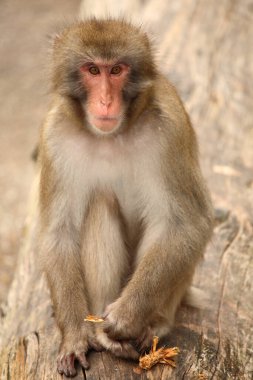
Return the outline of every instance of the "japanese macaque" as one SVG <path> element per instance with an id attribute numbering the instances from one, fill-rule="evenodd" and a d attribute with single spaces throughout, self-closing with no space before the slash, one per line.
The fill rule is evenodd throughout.
<path id="1" fill-rule="evenodd" d="M 212 227 L 212 209 L 208 193 L 199 168 L 196 138 L 188 117 L 174 88 L 158 70 L 148 38 L 142 30 L 122 20 L 109 19 L 100 21 L 93 19 L 70 26 L 57 36 L 54 43 L 52 74 L 53 101 L 42 130 L 39 149 L 40 181 L 40 255 L 50 290 L 57 324 L 63 334 L 57 364 L 59 373 L 71 376 L 76 375 L 75 362 L 79 362 L 84 369 L 89 367 L 86 356 L 87 350 L 104 348 L 121 357 L 138 358 L 138 350 L 151 343 L 153 335 L 165 336 L 172 327 L 176 311 L 191 282 L 195 268 L 211 235 Z M 87 313 L 105 317 L 105 322 L 95 326 L 83 321 Z"/>

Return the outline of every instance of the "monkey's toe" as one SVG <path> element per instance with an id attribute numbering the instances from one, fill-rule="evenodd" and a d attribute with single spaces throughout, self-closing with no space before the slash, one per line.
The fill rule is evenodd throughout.
<path id="1" fill-rule="evenodd" d="M 76 356 L 76 357 L 80 364 L 84 369 L 88 369 L 90 366 L 86 358 L 86 356 L 84 352 L 81 353 L 77 355 Z"/>
<path id="2" fill-rule="evenodd" d="M 63 374 L 67 377 L 72 377 L 76 376 L 77 372 L 75 366 L 75 361 L 78 361 L 80 364 L 84 369 L 88 369 L 89 368 L 89 364 L 86 358 L 86 356 L 84 352 L 82 352 L 77 354 L 73 353 L 61 355 L 60 354 L 57 360 L 57 369 L 59 373 L 59 374 L 63 375 Z"/>
<path id="3" fill-rule="evenodd" d="M 63 374 L 68 377 L 73 377 L 75 376 L 77 372 L 75 368 L 75 357 L 74 353 L 70 353 L 72 354 L 67 354 L 59 356 L 57 360 L 57 369 L 59 373 L 59 374 L 63 375 Z"/>

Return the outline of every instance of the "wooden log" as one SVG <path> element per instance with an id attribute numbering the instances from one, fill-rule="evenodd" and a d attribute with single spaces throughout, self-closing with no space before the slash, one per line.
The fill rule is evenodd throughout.
<path id="1" fill-rule="evenodd" d="M 118 359 L 106 352 L 98 353 L 91 352 L 89 356 L 91 368 L 84 373 L 80 368 L 76 379 L 192 379 L 253 380 L 253 283 L 253 233 L 252 229 L 253 199 L 252 192 L 253 176 L 252 101 L 253 96 L 252 85 L 253 61 L 252 44 L 252 3 L 248 0 L 237 2 L 231 0 L 207 1 L 172 0 L 168 3 L 163 1 L 146 1 L 143 7 L 143 17 L 150 20 L 150 25 L 160 45 L 160 60 L 172 79 L 177 85 L 183 97 L 199 136 L 204 171 L 207 177 L 215 203 L 220 209 L 216 210 L 217 222 L 212 243 L 208 247 L 203 263 L 199 266 L 194 281 L 195 285 L 206 291 L 210 301 L 209 311 L 181 306 L 178 312 L 175 326 L 165 343 L 171 346 L 177 345 L 181 350 L 175 370 L 160 364 L 149 371 L 138 374 L 134 372 L 135 363 Z M 27 223 L 16 273 L 6 304 L 0 307 L 0 378 L 4 380 L 11 379 L 60 379 L 55 363 L 59 342 L 59 333 L 55 325 L 46 284 L 38 269 L 34 239 L 36 227 L 36 214 L 32 213 Z"/>
<path id="2" fill-rule="evenodd" d="M 253 272 L 252 257 L 252 232 L 232 214 L 215 228 L 215 236 L 207 251 L 205 261 L 201 264 L 195 279 L 195 284 L 203 289 L 208 293 L 210 300 L 210 310 L 202 310 L 186 307 L 181 307 L 178 312 L 176 326 L 163 344 L 179 347 L 181 352 L 177 360 L 177 367 L 172 369 L 163 365 L 158 365 L 150 371 L 144 371 L 139 375 L 134 372 L 136 363 L 118 359 L 106 352 L 98 353 L 90 353 L 89 357 L 91 368 L 83 374 L 80 368 L 77 378 L 84 379 L 189 379 L 213 378 L 222 379 L 251 379 L 253 362 L 252 349 L 253 336 L 252 331 L 252 305 L 251 294 L 246 290 L 250 289 Z M 20 255 L 20 261 L 13 285 L 10 291 L 7 305 L 2 310 L 1 325 L 0 379 L 56 379 L 61 377 L 56 373 L 55 363 L 59 342 L 59 335 L 53 319 L 49 296 L 43 277 L 39 275 L 36 263 L 36 253 L 32 248 L 34 244 L 32 240 L 35 227 L 30 219 L 30 228 L 26 233 Z"/>

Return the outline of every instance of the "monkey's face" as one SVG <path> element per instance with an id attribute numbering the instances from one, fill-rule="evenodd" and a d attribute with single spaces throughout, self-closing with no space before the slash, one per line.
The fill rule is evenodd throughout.
<path id="1" fill-rule="evenodd" d="M 100 134 L 110 134 L 116 131 L 122 125 L 124 117 L 126 104 L 123 100 L 123 89 L 130 72 L 130 68 L 127 64 L 119 62 L 109 62 L 100 60 L 98 61 L 85 63 L 80 69 L 82 84 L 84 86 L 86 95 L 84 106 L 86 117 L 90 127 L 96 132 Z"/>
<path id="2" fill-rule="evenodd" d="M 145 33 L 122 20 L 100 20 L 92 19 L 77 24 L 64 30 L 61 34 L 56 37 L 54 42 L 52 76 L 52 90 L 61 96 L 76 100 L 81 105 L 84 112 L 84 127 L 88 127 L 95 134 L 108 135 L 118 133 L 124 129 L 128 129 L 144 108 L 145 98 L 149 94 L 156 76 L 156 69 L 149 41 Z"/>

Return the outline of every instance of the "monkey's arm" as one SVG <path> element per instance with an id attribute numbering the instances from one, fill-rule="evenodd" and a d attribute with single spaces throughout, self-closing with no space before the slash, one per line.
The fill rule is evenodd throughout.
<path id="1" fill-rule="evenodd" d="M 164 185 L 165 191 L 152 191 L 160 195 L 151 207 L 150 215 L 144 222 L 145 228 L 142 240 L 137 253 L 137 264 L 133 276 L 123 291 L 119 299 L 108 307 L 106 312 L 108 324 L 105 330 L 112 339 L 126 339 L 135 338 L 141 335 L 142 331 L 150 327 L 156 332 L 156 326 L 163 324 L 170 327 L 173 323 L 175 311 L 191 282 L 195 267 L 201 257 L 212 232 L 212 209 L 209 195 L 202 178 L 198 163 L 196 142 L 194 133 L 180 101 L 173 92 L 174 106 L 170 101 L 169 95 L 167 101 L 170 106 L 166 108 L 167 114 L 167 124 L 162 126 L 163 130 L 162 142 L 166 142 L 161 158 L 161 181 Z M 165 93 L 168 88 L 163 88 Z"/>
<path id="2" fill-rule="evenodd" d="M 76 358 L 84 368 L 88 368 L 88 363 L 85 355 L 89 347 L 98 348 L 93 337 L 92 326 L 89 326 L 83 322 L 83 317 L 89 313 L 85 287 L 85 282 L 83 277 L 80 253 L 80 229 L 75 217 L 78 212 L 75 208 L 75 202 L 73 202 L 73 195 L 70 188 L 64 190 L 64 186 L 60 175 L 57 175 L 55 171 L 56 164 L 48 153 L 49 149 L 46 141 L 42 142 L 41 157 L 40 204 L 41 228 L 41 235 L 40 256 L 43 269 L 46 275 L 50 291 L 57 324 L 61 331 L 62 335 L 62 339 L 57 366 L 59 372 L 72 377 L 76 372 L 74 364 Z"/>
<path id="3" fill-rule="evenodd" d="M 89 332 L 83 322 L 83 316 L 88 314 L 88 307 L 85 294 L 84 281 L 80 268 L 81 268 L 79 253 L 79 244 L 73 227 L 69 221 L 61 220 L 59 216 L 60 205 L 56 202 L 50 212 L 50 216 L 55 224 L 49 222 L 42 230 L 41 258 L 43 268 L 45 272 L 51 295 L 56 322 L 62 334 L 62 340 L 59 355 L 57 361 L 58 371 L 68 376 L 76 373 L 74 366 L 74 360 L 78 359 L 81 364 L 84 368 L 88 368 L 88 364 L 85 354 L 87 352 L 89 343 Z"/>
<path id="4" fill-rule="evenodd" d="M 174 226 L 168 225 L 168 233 L 161 236 L 148 247 L 146 247 L 145 251 L 140 259 L 133 276 L 123 291 L 119 299 L 114 303 L 110 305 L 106 311 L 108 325 L 105 330 L 110 338 L 116 339 L 134 339 L 139 337 L 147 328 L 151 327 L 157 333 L 156 327 L 164 317 L 164 322 L 170 329 L 174 321 L 174 314 L 191 281 L 196 264 L 201 256 L 207 240 L 210 234 L 208 230 L 207 222 L 202 218 L 203 225 L 192 226 L 190 220 L 183 225 L 179 226 L 175 226 L 175 221 L 171 221 Z"/>

